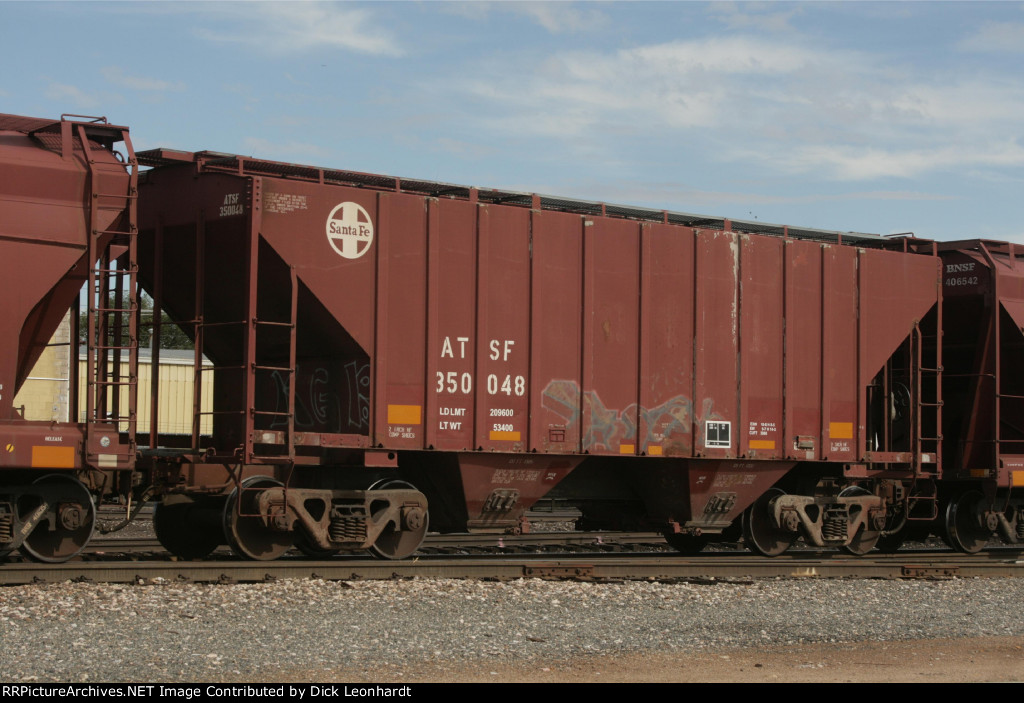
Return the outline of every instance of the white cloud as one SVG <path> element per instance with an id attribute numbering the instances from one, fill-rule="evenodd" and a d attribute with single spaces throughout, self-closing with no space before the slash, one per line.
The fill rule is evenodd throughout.
<path id="1" fill-rule="evenodd" d="M 822 179 L 861 180 L 890 177 L 909 178 L 936 171 L 969 168 L 1016 168 L 1024 164 L 1018 116 L 1024 113 L 1024 82 L 1018 74 L 946 75 L 890 64 L 884 55 L 790 42 L 782 44 L 759 37 L 730 36 L 656 44 L 612 51 L 561 52 L 510 73 L 494 65 L 480 67 L 480 74 L 457 84 L 457 90 L 488 106 L 481 123 L 496 132 L 560 140 L 583 154 L 627 158 L 615 150 L 620 136 L 662 141 L 673 146 L 693 142 L 692 151 L 714 151 L 713 159 L 756 164 L 767 172 L 814 173 Z"/>
<path id="2" fill-rule="evenodd" d="M 134 90 L 163 92 L 164 91 L 181 91 L 185 89 L 185 84 L 179 81 L 171 82 L 153 78 L 127 74 L 121 67 L 111 66 L 102 69 L 101 71 L 106 80 L 116 85 Z"/>
<path id="3" fill-rule="evenodd" d="M 584 9 L 574 4 L 566 2 L 525 2 L 503 4 L 506 8 L 525 14 L 551 33 L 578 32 L 596 29 L 606 24 L 607 20 L 604 14 L 589 7 Z"/>
<path id="4" fill-rule="evenodd" d="M 986 22 L 977 31 L 958 42 L 957 47 L 963 51 L 991 53 L 1024 53 L 1024 23 L 1014 22 Z"/>
<path id="5" fill-rule="evenodd" d="M 556 193 L 568 197 L 593 198 L 596 192 L 607 202 L 620 204 L 631 203 L 701 203 L 706 208 L 788 204 L 801 205 L 820 203 L 888 201 L 944 201 L 957 200 L 956 196 L 915 191 L 894 190 L 852 191 L 829 193 L 813 193 L 790 195 L 745 191 L 716 191 L 694 188 L 691 183 L 658 181 L 650 182 L 628 180 L 615 182 L 588 181 L 543 187 L 536 184 L 511 184 L 506 187 L 511 190 L 538 192 L 543 194 Z"/>
<path id="6" fill-rule="evenodd" d="M 444 12 L 479 21 L 486 20 L 492 12 L 501 12 L 525 16 L 552 34 L 583 32 L 598 29 L 608 24 L 608 17 L 596 8 L 600 4 L 588 3 L 575 3 L 551 0 L 542 2 L 485 2 L 481 1 L 446 3 L 441 4 Z"/>
<path id="7" fill-rule="evenodd" d="M 320 48 L 332 48 L 373 55 L 401 56 L 404 52 L 389 32 L 374 25 L 374 15 L 370 10 L 323 2 L 262 2 L 258 3 L 228 3 L 216 6 L 216 10 L 209 13 L 204 5 L 202 12 L 207 19 L 222 15 L 228 28 L 203 28 L 196 31 L 200 37 L 213 41 L 248 44 L 282 54 Z"/>
<path id="8" fill-rule="evenodd" d="M 1024 86 L 1010 84 L 984 83 L 974 79 L 945 85 L 921 84 L 907 86 L 905 94 L 892 98 L 889 104 L 894 110 L 908 118 L 925 123 L 969 128 L 989 124 L 994 121 L 1019 120 L 1021 108 L 1024 104 Z"/>
<path id="9" fill-rule="evenodd" d="M 1002 145 L 993 144 L 979 150 L 976 145 L 952 146 L 929 149 L 888 149 L 877 147 L 863 149 L 847 146 L 812 145 L 796 148 L 785 153 L 774 153 L 774 160 L 785 169 L 799 173 L 825 169 L 841 180 L 867 180 L 890 177 L 913 178 L 937 170 L 970 167 L 1024 167 L 1024 149 L 1018 144 L 1011 142 Z"/>
<path id="10" fill-rule="evenodd" d="M 46 96 L 53 100 L 66 103 L 70 103 L 77 108 L 92 109 L 100 106 L 105 103 L 98 95 L 88 93 L 75 86 L 54 82 L 50 82 L 45 92 Z"/>
<path id="11" fill-rule="evenodd" d="M 799 5 L 781 4 L 762 2 L 737 3 L 733 2 L 713 2 L 709 9 L 709 14 L 726 25 L 729 29 L 780 32 L 793 30 L 790 21 L 793 17 L 802 13 L 804 8 Z M 779 7 L 787 9 L 780 11 Z"/>
<path id="12" fill-rule="evenodd" d="M 648 70 L 656 70 L 659 74 L 672 75 L 701 72 L 720 74 L 781 74 L 790 73 L 823 59 L 817 52 L 764 40 L 740 37 L 723 37 L 684 42 L 679 41 L 620 51 L 618 59 Z"/>
<path id="13" fill-rule="evenodd" d="M 488 124 L 497 130 L 594 142 L 603 135 L 661 133 L 672 139 L 689 130 L 721 131 L 730 126 L 765 132 L 774 127 L 767 113 L 821 111 L 822 103 L 815 91 L 825 92 L 829 74 L 841 74 L 846 57 L 839 51 L 822 54 L 812 50 L 752 38 L 728 37 L 685 42 L 679 41 L 607 52 L 568 52 L 551 56 L 539 65 L 517 71 L 513 79 L 495 80 L 494 76 L 508 75 L 495 67 L 485 67 L 480 78 L 461 83 L 460 89 L 496 107 Z M 807 83 L 801 90 L 794 90 L 794 82 Z"/>
<path id="14" fill-rule="evenodd" d="M 727 38 L 685 42 L 675 42 L 621 50 L 612 53 L 574 52 L 553 56 L 536 69 L 532 78 L 523 79 L 523 70 L 510 82 L 496 82 L 493 77 L 502 73 L 488 70 L 485 77 L 462 86 L 477 97 L 503 104 L 504 108 L 494 122 L 497 127 L 551 136 L 571 136 L 589 130 L 635 132 L 645 126 L 679 129 L 718 126 L 733 108 L 745 111 L 759 107 L 752 91 L 760 89 L 759 77 L 786 76 L 821 63 L 821 57 L 809 51 L 755 39 Z M 785 93 L 784 101 L 791 102 L 793 97 Z"/>

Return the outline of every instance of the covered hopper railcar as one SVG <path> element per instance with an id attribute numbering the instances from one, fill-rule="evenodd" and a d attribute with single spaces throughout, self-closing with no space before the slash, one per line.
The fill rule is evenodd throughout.
<path id="1" fill-rule="evenodd" d="M 133 378 L 119 374 L 122 358 L 128 368 L 137 367 L 137 346 L 119 341 L 136 337 L 135 272 L 115 263 L 134 261 L 136 240 L 137 167 L 127 129 L 96 118 L 49 120 L 0 114 L 0 282 L 3 303 L 0 318 L 0 555 L 19 547 L 36 559 L 59 562 L 81 551 L 94 531 L 95 509 L 91 495 L 129 494 L 136 459 L 134 407 L 119 400 L 132 394 Z M 82 287 L 88 290 L 80 337 L 72 334 L 70 358 L 78 358 L 79 340 L 86 353 L 85 398 L 78 398 L 78 365 L 68 364 L 71 417 L 64 422 L 25 421 L 23 407 L 14 407 L 15 396 L 68 311 L 78 323 Z M 80 404 L 85 407 L 84 417 L 77 417 Z"/>
<path id="2" fill-rule="evenodd" d="M 1019 368 L 1024 317 L 1024 264 L 1012 244 L 976 241 L 948 243 L 790 228 L 279 163 L 220 153 L 153 150 L 137 156 L 150 169 L 137 178 L 126 130 L 69 120 L 17 126 L 11 117 L 3 138 L 41 159 L 74 161 L 81 179 L 64 262 L 10 320 L 0 381 L 17 389 L 33 358 L 88 276 L 91 303 L 81 322 L 89 355 L 86 415 L 66 424 L 59 447 L 17 417 L 0 424 L 1 440 L 19 448 L 1 460 L 9 471 L 0 486 L 0 549 L 25 546 L 38 557 L 60 559 L 74 552 L 92 530 L 89 495 L 160 499 L 154 524 L 165 547 L 183 558 L 202 557 L 224 542 L 248 558 L 273 559 L 294 545 L 313 556 L 364 548 L 391 559 L 414 553 L 427 530 L 522 530 L 525 512 L 547 494 L 578 500 L 590 524 L 612 527 L 632 505 L 632 517 L 684 550 L 697 550 L 716 534 L 740 533 L 752 550 L 779 555 L 797 539 L 859 553 L 897 546 L 905 536 L 937 530 L 957 549 L 976 552 L 995 534 L 1010 542 L 1024 541 L 1024 378 Z M 153 382 L 149 436 L 136 433 L 137 282 L 152 295 L 156 327 L 166 311 L 194 342 L 193 431 L 184 437 L 158 434 L 159 386 Z M 82 133 L 110 155 L 116 131 L 128 150 L 116 189 L 74 155 Z M 15 197 L 2 193 L 2 241 L 27 267 L 43 234 L 8 229 Z M 115 224 L 97 224 L 97 200 L 116 210 Z M 74 537 L 67 546 L 42 550 L 55 533 Z M 212 409 L 199 403 L 203 389 L 212 389 Z M 4 178 L 24 167 L 6 158 Z M 35 217 L 55 217 L 41 204 Z"/>

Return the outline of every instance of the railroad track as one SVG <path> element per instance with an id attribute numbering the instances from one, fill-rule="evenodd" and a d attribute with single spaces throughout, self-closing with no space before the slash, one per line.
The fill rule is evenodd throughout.
<path id="1" fill-rule="evenodd" d="M 424 553 L 405 561 L 381 561 L 357 553 L 320 561 L 288 556 L 272 562 L 255 562 L 217 553 L 211 560 L 191 562 L 149 556 L 134 561 L 97 555 L 63 564 L 12 562 L 0 565 L 0 585 L 74 581 L 132 583 L 141 584 L 175 582 L 232 583 L 309 578 L 332 580 L 436 578 L 511 579 L 528 578 L 590 580 L 729 581 L 758 578 L 888 578 L 1024 577 L 1024 550 L 999 548 L 973 555 L 930 549 L 856 557 L 835 552 L 800 551 L 770 559 L 737 551 L 708 552 L 695 557 L 669 553 L 632 553 L 597 551 L 582 554 L 504 553 L 451 555 Z"/>
<path id="2" fill-rule="evenodd" d="M 580 549 L 595 551 L 620 551 L 642 545 L 654 550 L 671 550 L 660 534 L 653 532 L 537 532 L 523 535 L 483 534 L 434 534 L 428 535 L 419 551 L 423 554 L 452 553 L 460 550 L 475 552 L 492 552 L 496 550 L 529 550 L 549 548 Z M 127 554 L 164 552 L 163 548 L 155 538 L 143 537 L 122 538 L 114 536 L 101 536 L 92 538 L 84 554 L 122 553 Z"/>

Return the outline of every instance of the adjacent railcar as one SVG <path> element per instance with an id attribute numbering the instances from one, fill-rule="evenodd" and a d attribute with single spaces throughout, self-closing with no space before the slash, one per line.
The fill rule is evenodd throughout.
<path id="1" fill-rule="evenodd" d="M 119 341 L 136 336 L 135 272 L 114 262 L 134 260 L 137 169 L 128 130 L 99 118 L 48 120 L 0 114 L 0 281 L 4 308 L 0 322 L 0 555 L 20 547 L 36 560 L 61 561 L 81 551 L 92 534 L 96 515 L 91 495 L 129 493 L 136 456 L 134 411 L 120 401 L 134 382 L 110 367 L 122 358 L 133 368 L 137 365 L 137 346 Z M 79 404 L 77 366 L 73 366 L 68 392 L 73 415 L 68 422 L 32 422 L 23 420 L 23 408 L 14 407 L 14 397 L 69 308 L 77 322 L 81 289 L 87 288 L 85 315 L 81 321 L 83 348 L 87 349 L 85 417 L 77 418 Z M 78 335 L 72 335 L 73 359 L 78 357 Z"/>
<path id="2" fill-rule="evenodd" d="M 294 545 L 314 557 L 357 548 L 398 559 L 415 552 L 427 530 L 526 530 L 525 511 L 547 495 L 578 501 L 590 526 L 615 528 L 625 520 L 662 530 L 678 549 L 696 551 L 716 535 L 738 536 L 762 555 L 779 555 L 797 540 L 858 553 L 897 546 L 905 538 L 937 530 L 955 548 L 976 552 L 996 534 L 1008 543 L 1024 541 L 1024 379 L 1018 368 L 1024 312 L 1024 265 L 1012 244 L 976 241 L 949 243 L 792 228 L 280 163 L 214 152 L 147 151 L 136 158 L 149 169 L 137 180 L 129 147 L 117 225 L 87 226 L 76 257 L 29 305 L 64 313 L 87 272 L 98 295 L 83 321 L 90 356 L 90 403 L 84 417 L 68 425 L 71 451 L 58 462 L 43 440 L 29 440 L 33 455 L 6 456 L 10 478 L 0 483 L 0 512 L 7 504 L 9 549 L 55 531 L 86 535 L 59 507 L 88 501 L 48 495 L 53 486 L 80 486 L 98 495 L 161 499 L 154 523 L 163 545 L 181 557 L 197 559 L 225 542 L 250 559 L 273 559 Z M 194 430 L 187 437 L 158 434 L 159 386 L 153 382 L 150 436 L 136 434 L 133 374 L 110 376 L 114 354 L 135 359 L 137 282 L 153 296 L 155 326 L 166 311 L 195 343 Z M 26 313 L 6 321 L 27 343 L 0 360 L 15 370 L 31 366 L 31 349 L 50 337 L 47 325 L 26 325 Z M 24 150 L 47 151 L 41 135 L 14 130 Z M 10 244 L 25 265 L 39 254 L 21 245 L 39 238 L 31 233 Z M 93 221 L 88 177 L 78 209 L 80 223 Z M 73 134 L 88 127 L 66 121 L 33 127 Z M 13 419 L 0 425 L 3 441 L 27 425 Z M 198 402 L 204 388 L 212 389 L 212 410 Z M 65 559 L 71 546 L 41 555 Z"/>

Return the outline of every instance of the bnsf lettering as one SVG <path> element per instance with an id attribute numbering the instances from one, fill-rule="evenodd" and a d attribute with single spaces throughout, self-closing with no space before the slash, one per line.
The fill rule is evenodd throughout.
<path id="1" fill-rule="evenodd" d="M 970 272 L 975 269 L 976 263 L 971 261 L 970 263 L 954 264 L 946 264 L 946 272 L 951 273 Z"/>
<path id="2" fill-rule="evenodd" d="M 329 233 L 333 235 L 346 235 L 355 236 L 368 239 L 372 236 L 372 231 L 367 225 L 345 225 L 332 220 L 329 224 Z"/>

